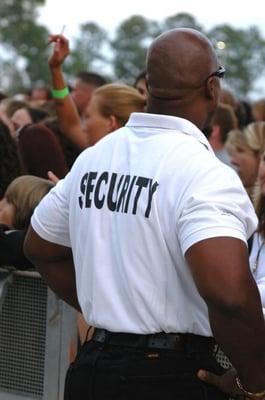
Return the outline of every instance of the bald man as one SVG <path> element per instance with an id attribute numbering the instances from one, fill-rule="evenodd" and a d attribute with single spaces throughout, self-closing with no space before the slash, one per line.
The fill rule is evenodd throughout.
<path id="1" fill-rule="evenodd" d="M 244 395 L 244 390 L 250 392 L 249 398 L 264 398 L 265 380 L 264 366 L 265 332 L 260 299 L 248 262 L 247 238 L 255 231 L 257 222 L 253 208 L 237 175 L 218 160 L 201 130 L 216 108 L 224 69 L 219 63 L 210 41 L 199 32 L 191 29 L 175 29 L 164 33 L 152 42 L 147 58 L 147 82 L 149 90 L 147 113 L 133 113 L 125 127 L 109 135 L 82 153 L 65 179 L 60 181 L 39 205 L 33 216 L 25 245 L 26 254 L 56 293 L 75 308 L 81 310 L 88 324 L 96 328 L 91 341 L 85 343 L 73 365 L 69 369 L 66 380 L 65 399 L 105 399 L 171 400 L 229 399 L 223 391 Z M 222 375 L 224 371 L 212 355 L 216 341 L 230 359 L 238 372 L 237 387 L 234 370 Z M 216 387 L 198 379 L 197 372 L 201 368 L 221 377 Z M 202 371 L 198 374 L 203 380 L 206 374 Z"/>

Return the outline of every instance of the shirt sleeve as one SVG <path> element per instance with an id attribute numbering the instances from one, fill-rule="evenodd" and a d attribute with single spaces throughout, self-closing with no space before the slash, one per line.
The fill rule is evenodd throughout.
<path id="1" fill-rule="evenodd" d="M 31 224 L 33 228 L 40 237 L 50 242 L 69 247 L 71 247 L 69 231 L 69 188 L 71 184 L 71 177 L 69 173 L 64 179 L 60 180 L 57 184 L 42 200 L 36 208 L 31 219 Z"/>
<path id="2" fill-rule="evenodd" d="M 36 208 L 31 219 L 31 224 L 36 233 L 42 238 L 53 243 L 68 247 L 71 247 L 70 231 L 69 226 L 69 212 L 71 192 L 74 185 L 75 179 L 81 167 L 85 162 L 86 158 L 89 157 L 90 147 L 81 153 L 77 158 L 69 173 L 65 177 L 64 179 L 60 180 L 52 190 L 45 196 Z"/>
<path id="3" fill-rule="evenodd" d="M 187 190 L 182 202 L 181 214 L 177 220 L 177 230 L 179 239 L 183 254 L 194 244 L 202 240 L 215 237 L 234 237 L 246 242 L 247 240 L 255 230 L 257 225 L 257 219 L 251 202 L 236 173 L 230 168 L 222 164 L 218 161 L 214 160 L 207 165 L 203 165 L 198 171 L 194 171 L 192 182 L 187 186 Z"/>

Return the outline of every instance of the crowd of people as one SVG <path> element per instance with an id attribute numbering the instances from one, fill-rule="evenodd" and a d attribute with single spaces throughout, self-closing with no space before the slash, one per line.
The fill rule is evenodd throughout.
<path id="1" fill-rule="evenodd" d="M 261 377 L 264 367 L 257 372 L 264 361 L 262 342 L 264 328 L 260 319 L 259 298 L 265 312 L 265 99 L 250 101 L 239 99 L 220 81 L 224 73 L 209 42 L 199 32 L 187 29 L 177 29 L 164 33 L 151 45 L 147 60 L 147 70 L 135 77 L 134 87 L 118 82 L 108 82 L 96 72 L 78 72 L 72 88 L 65 79 L 62 66 L 70 51 L 68 40 L 62 35 L 51 35 L 48 40 L 53 47 L 48 61 L 53 89 L 34 87 L 30 94 L 15 96 L 0 94 L 0 264 L 22 269 L 38 267 L 56 293 L 77 309 L 79 322 L 79 340 L 85 350 L 68 375 L 65 399 L 92 399 L 95 389 L 102 399 L 158 398 L 203 399 L 203 392 L 212 399 L 226 399 L 232 396 L 254 399 L 265 399 L 265 378 Z M 217 377 L 225 372 L 222 366 L 205 357 L 204 351 L 211 346 L 202 339 L 213 336 L 236 369 L 223 381 Z M 204 355 L 188 363 L 186 353 L 175 360 L 176 333 L 187 334 L 190 347 Z M 157 346 L 143 345 L 137 353 L 136 340 L 150 334 Z M 98 382 L 89 383 L 86 374 L 95 376 L 97 363 L 100 364 Z M 53 271 L 60 263 L 66 265 L 64 278 Z M 103 368 L 100 362 L 105 342 L 110 344 L 111 353 L 103 353 Z M 85 339 L 90 325 L 96 328 L 89 343 Z M 32 215 L 39 202 L 27 237 L 24 252 L 23 247 Z M 257 345 L 250 344 L 250 338 L 256 328 Z M 132 382 L 139 388 L 139 395 L 130 392 Z M 126 337 L 113 335 L 108 332 L 128 333 Z M 88 367 L 82 358 L 93 357 Z M 161 332 L 167 333 L 166 339 L 155 337 Z M 259 219 L 256 225 L 252 204 Z M 258 293 L 253 285 L 252 278 L 256 281 Z M 147 368 L 152 373 L 145 379 Z M 174 50 L 181 60 L 174 59 Z M 166 350 L 160 350 L 164 340 Z M 210 275 L 213 261 L 216 266 Z M 227 328 L 222 324 L 230 324 L 231 331 Z M 244 296 L 251 296 L 249 304 Z M 174 397 L 178 390 L 182 397 Z M 73 256 L 75 269 L 70 264 Z M 196 63 L 199 56 L 201 68 Z"/>

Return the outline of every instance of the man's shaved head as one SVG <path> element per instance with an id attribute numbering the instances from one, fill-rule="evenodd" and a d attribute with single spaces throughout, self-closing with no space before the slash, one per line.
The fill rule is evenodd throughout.
<path id="1" fill-rule="evenodd" d="M 170 115 L 176 116 L 187 119 L 192 122 L 201 129 L 205 126 L 217 107 L 220 91 L 220 85 L 218 72 L 220 68 L 216 54 L 210 41 L 201 33 L 193 29 L 183 28 L 177 28 L 164 33 L 154 40 L 150 47 L 147 58 L 147 72 L 146 76 L 148 89 L 148 98 L 147 111 L 151 113 Z"/>
<path id="2" fill-rule="evenodd" d="M 149 50 L 147 60 L 147 80 L 150 94 L 158 97 L 172 99 L 181 97 L 183 90 L 190 89 L 195 89 L 202 86 L 209 75 L 218 69 L 218 61 L 212 45 L 208 39 L 202 34 L 196 30 L 185 28 L 177 28 L 164 33 L 154 40 Z"/>

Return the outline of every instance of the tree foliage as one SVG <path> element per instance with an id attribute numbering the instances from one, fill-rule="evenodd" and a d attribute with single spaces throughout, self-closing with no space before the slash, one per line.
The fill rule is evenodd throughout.
<path id="1" fill-rule="evenodd" d="M 104 52 L 105 47 L 108 45 L 108 37 L 106 31 L 99 26 L 95 23 L 91 22 L 84 23 L 80 27 L 80 32 L 78 36 L 74 41 L 72 47 L 71 53 L 69 59 L 67 60 L 65 69 L 68 74 L 73 76 L 78 72 L 82 71 L 95 70 L 101 64 L 107 63 L 107 58 Z"/>
<path id="2" fill-rule="evenodd" d="M 235 29 L 229 25 L 225 24 L 216 27 L 209 32 L 208 35 L 212 40 L 214 45 L 215 45 L 221 61 L 225 65 L 227 70 L 225 79 L 228 86 L 232 88 L 236 92 L 238 96 L 245 96 L 252 90 L 255 79 L 263 74 L 264 74 L 265 52 L 265 41 L 257 27 L 251 27 L 247 29 Z M 224 48 L 218 51 L 218 43 L 222 42 Z"/>
<path id="3" fill-rule="evenodd" d="M 137 75 L 145 68 L 146 53 L 149 45 L 154 36 L 156 36 L 159 31 L 159 26 L 155 21 L 149 20 L 139 15 L 134 15 L 120 24 L 116 32 L 116 35 L 114 39 L 111 43 L 114 56 L 113 61 L 114 72 L 117 78 L 125 81 L 129 83 L 132 83 Z"/>
<path id="4" fill-rule="evenodd" d="M 6 75 L 7 71 L 7 66 L 11 64 L 11 76 L 16 76 L 16 80 L 12 82 L 12 89 L 17 90 L 24 86 L 28 86 L 32 82 L 48 80 L 47 55 L 47 46 L 48 29 L 40 25 L 36 21 L 38 8 L 45 3 L 45 0 L 1 0 L 0 15 L 0 38 L 1 48 L 0 63 L 4 70 Z M 2 81 L 9 82 L 8 76 L 4 76 L 2 71 L 0 76 Z"/>
<path id="5" fill-rule="evenodd" d="M 179 13 L 172 16 L 167 17 L 164 22 L 161 23 L 161 32 L 166 30 L 183 27 L 188 28 L 192 28 L 200 31 L 203 32 L 203 28 L 196 20 L 193 16 L 187 13 Z"/>
<path id="6" fill-rule="evenodd" d="M 157 36 L 166 30 L 178 27 L 186 27 L 201 30 L 203 29 L 197 22 L 195 18 L 189 14 L 185 13 L 180 13 L 167 18 L 160 23 L 145 18 L 139 15 L 135 15 L 122 22 L 117 29 L 115 38 L 112 42 L 113 54 L 113 64 L 116 77 L 130 83 L 134 82 L 136 77 L 145 67 L 146 56 L 148 47 L 153 38 Z"/>
<path id="7" fill-rule="evenodd" d="M 221 60 L 227 70 L 226 82 L 237 96 L 247 96 L 253 88 L 258 78 L 262 77 L 265 58 L 265 42 L 258 28 L 237 29 L 227 24 L 217 25 L 207 33 L 204 28 L 190 13 L 178 13 L 158 22 L 139 15 L 135 15 L 123 21 L 117 28 L 113 38 L 110 38 L 103 28 L 93 22 L 88 22 L 80 26 L 79 35 L 71 42 L 71 54 L 66 64 L 66 70 L 69 76 L 74 76 L 79 70 L 91 70 L 104 74 L 106 70 L 111 75 L 113 80 L 121 80 L 127 83 L 132 83 L 137 75 L 145 68 L 145 60 L 148 47 L 153 38 L 166 30 L 178 27 L 187 27 L 199 30 L 207 34 L 215 46 Z M 0 81 L 2 88 L 12 86 L 14 91 L 38 81 L 49 82 L 47 63 L 48 54 L 47 41 L 48 32 L 47 28 L 37 23 L 37 16 L 39 8 L 45 4 L 45 0 L 1 0 L 0 13 Z M 223 49 L 217 48 L 220 42 L 226 45 Z"/>

